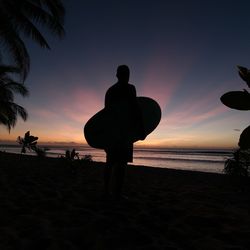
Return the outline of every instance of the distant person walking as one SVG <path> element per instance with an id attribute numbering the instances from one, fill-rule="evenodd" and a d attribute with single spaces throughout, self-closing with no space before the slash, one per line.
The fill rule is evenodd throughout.
<path id="1" fill-rule="evenodd" d="M 121 197 L 127 163 L 133 161 L 133 150 L 132 131 L 136 131 L 141 139 L 145 138 L 144 130 L 142 125 L 141 114 L 138 108 L 136 96 L 136 91 L 135 86 L 129 83 L 130 71 L 127 65 L 120 65 L 117 69 L 117 74 L 118 82 L 116 83 L 107 90 L 105 97 L 105 107 L 113 116 L 116 123 L 116 128 L 118 132 L 115 138 L 106 143 L 109 145 L 105 148 L 106 154 L 106 165 L 104 173 L 105 192 L 108 194 L 112 190 L 114 197 L 118 199 Z"/>

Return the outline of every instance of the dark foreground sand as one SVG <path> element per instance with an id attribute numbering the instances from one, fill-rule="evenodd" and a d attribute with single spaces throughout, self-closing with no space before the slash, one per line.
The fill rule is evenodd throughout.
<path id="1" fill-rule="evenodd" d="M 125 191 L 130 200 L 117 202 L 105 200 L 102 194 L 103 188 L 102 178 L 103 164 L 97 163 L 82 163 L 76 164 L 76 172 L 72 173 L 69 163 L 60 159 L 41 159 L 34 157 L 0 153 L 0 250 L 16 249 L 21 250 L 56 249 L 60 250 L 75 249 L 226 249 L 250 249 L 250 186 L 247 180 L 234 180 L 227 176 L 223 175 L 130 166 L 128 170 Z"/>

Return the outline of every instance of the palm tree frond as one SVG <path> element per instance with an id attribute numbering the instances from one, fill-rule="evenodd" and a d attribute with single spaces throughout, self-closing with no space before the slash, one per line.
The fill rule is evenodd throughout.
<path id="1" fill-rule="evenodd" d="M 16 104 L 15 105 L 16 111 L 21 117 L 24 121 L 26 121 L 28 117 L 28 114 L 26 110 L 22 107 Z"/>
<path id="2" fill-rule="evenodd" d="M 8 65 L 0 65 L 0 76 L 3 75 L 7 74 L 8 73 L 19 73 L 21 72 L 20 68 L 14 66 Z"/>
<path id="3" fill-rule="evenodd" d="M 24 108 L 17 104 L 12 102 L 9 102 L 8 105 L 5 106 L 5 112 L 1 112 L 2 116 L 3 124 L 7 126 L 10 131 L 11 127 L 15 127 L 17 119 L 17 115 L 21 116 L 21 118 L 25 121 L 27 120 L 28 116 L 27 112 Z"/>
<path id="4" fill-rule="evenodd" d="M 29 95 L 29 91 L 28 90 L 25 86 L 24 84 L 21 84 L 13 81 L 8 83 L 7 82 L 6 87 L 9 89 L 18 94 L 20 94 L 24 97 L 28 96 Z"/>
<path id="5" fill-rule="evenodd" d="M 12 91 L 11 90 L 4 87 L 3 88 L 1 83 L 0 88 L 0 105 L 1 103 L 0 111 L 5 105 L 4 106 L 5 101 L 7 104 L 9 101 L 13 102 L 14 100 L 14 95 Z"/>
<path id="6" fill-rule="evenodd" d="M 26 78 L 30 67 L 30 60 L 29 55 L 23 41 L 20 38 L 13 27 L 9 26 L 9 30 L 4 30 L 0 33 L 0 37 L 5 46 L 10 53 L 12 55 L 15 62 L 20 69 L 22 73 L 21 74 L 23 82 Z M 0 24 L 1 22 L 1 16 L 0 18 Z"/>
<path id="7" fill-rule="evenodd" d="M 63 25 L 64 25 L 64 21 L 65 11 L 61 0 L 0 0 L 0 40 L 5 46 L 4 50 L 8 52 L 12 57 L 16 65 L 20 68 L 21 72 L 22 82 L 26 79 L 30 66 L 30 59 L 25 45 L 21 37 L 22 34 L 30 38 L 44 48 L 50 48 L 45 38 L 36 26 L 36 24 L 43 26 L 55 35 L 62 39 L 65 33 Z M 0 55 L 1 57 L 1 50 Z"/>
<path id="8" fill-rule="evenodd" d="M 0 124 L 6 126 L 9 132 L 16 124 L 18 114 L 25 122 L 27 119 L 28 115 L 26 110 L 22 107 L 14 102 L 14 96 L 13 92 L 19 93 L 24 96 L 28 94 L 28 91 L 24 85 L 16 82 L 14 81 L 5 74 L 1 76 L 0 77 Z M 5 67 L 3 67 L 2 72 L 4 72 Z M 1 71 L 1 67 L 0 65 L 0 69 Z"/>
<path id="9" fill-rule="evenodd" d="M 48 48 L 49 50 L 49 46 L 47 42 L 43 36 L 40 32 L 28 18 L 19 11 L 16 10 L 15 17 L 15 18 L 13 21 L 18 30 L 22 30 L 27 37 L 29 37 L 36 42 L 43 48 Z"/>
<path id="10" fill-rule="evenodd" d="M 7 127 L 7 128 L 10 133 L 11 128 L 15 126 L 16 125 L 17 115 L 16 111 L 12 109 L 11 103 L 8 103 L 11 105 L 5 105 L 5 107 L 2 106 L 1 108 L 0 117 L 0 123 Z"/>
<path id="11" fill-rule="evenodd" d="M 64 24 L 64 22 L 65 10 L 61 0 L 53 0 L 55 1 L 47 0 L 39 0 L 39 1 L 41 5 L 45 5 L 56 19 L 62 24 Z"/>
<path id="12" fill-rule="evenodd" d="M 35 4 L 27 3 L 29 4 L 25 4 L 25 6 L 23 9 L 24 16 L 28 17 L 33 20 L 37 23 L 46 27 L 55 34 L 61 38 L 64 36 L 65 32 L 64 33 L 63 22 L 59 19 L 63 19 L 63 17 L 59 16 L 52 15 L 44 9 Z"/>

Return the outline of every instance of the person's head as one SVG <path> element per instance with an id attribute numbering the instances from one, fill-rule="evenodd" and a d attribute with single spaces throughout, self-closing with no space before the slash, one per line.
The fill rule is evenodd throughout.
<path id="1" fill-rule="evenodd" d="M 119 81 L 122 82 L 127 82 L 129 81 L 130 71 L 128 66 L 126 65 L 122 65 L 118 66 L 116 75 Z"/>

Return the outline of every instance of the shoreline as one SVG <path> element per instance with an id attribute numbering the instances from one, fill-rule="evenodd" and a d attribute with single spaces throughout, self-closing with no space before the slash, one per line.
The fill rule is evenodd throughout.
<path id="1" fill-rule="evenodd" d="M 226 159 L 232 157 L 232 153 L 228 151 L 228 152 L 211 151 L 191 150 L 178 151 L 174 150 L 156 150 L 154 149 L 148 150 L 134 150 L 134 161 L 131 165 L 145 166 L 159 168 L 166 168 L 184 170 L 196 171 L 218 173 L 223 174 L 224 164 Z M 76 148 L 76 150 L 79 154 L 80 158 L 84 158 L 85 155 L 92 155 L 94 161 L 106 163 L 106 156 L 104 151 L 100 149 L 87 148 Z M 46 154 L 47 157 L 55 158 L 59 158 L 65 155 L 65 150 L 71 148 L 51 148 L 51 150 L 48 150 Z M 20 150 L 16 152 L 16 149 L 20 147 L 15 147 L 15 150 L 10 150 L 2 148 L 2 151 L 20 154 Z M 26 155 L 37 155 L 34 153 L 30 153 L 28 151 Z M 1 146 L 0 149 L 1 152 Z"/>
<path id="2" fill-rule="evenodd" d="M 250 214 L 249 179 L 233 179 L 229 176 L 220 174 L 137 166 L 129 166 L 123 191 L 130 199 L 117 202 L 106 199 L 103 195 L 103 171 L 104 163 L 88 162 L 81 162 L 72 167 L 67 161 L 56 158 L 39 158 L 35 156 L 19 155 L 0 152 L 0 249 L 73 249 L 208 249 L 247 249 L 250 244 Z"/>
<path id="3" fill-rule="evenodd" d="M 18 157 L 24 157 L 24 158 L 28 157 L 42 159 L 57 159 L 62 160 L 66 156 L 62 155 L 58 154 L 59 155 L 53 153 L 54 156 L 51 156 L 51 154 L 46 155 L 44 158 L 40 158 L 35 154 L 37 153 L 32 152 L 24 154 L 18 153 L 9 152 L 0 150 L 0 158 L 2 153 L 4 156 L 5 154 L 10 156 L 9 157 L 13 156 L 15 159 L 18 155 Z M 141 165 L 132 163 L 128 163 L 128 166 L 131 167 L 148 168 L 159 169 L 163 169 L 171 171 L 184 172 L 200 173 L 221 175 L 221 174 L 225 175 L 224 174 L 223 172 L 208 172 L 191 169 L 190 170 L 182 169 L 169 168 L 161 167 L 157 167 L 148 165 Z M 103 161 L 96 161 L 94 160 L 90 163 L 95 165 L 96 164 L 99 166 L 103 167 L 105 166 L 105 162 Z M 86 156 L 84 155 L 79 155 L 82 156 Z"/>

